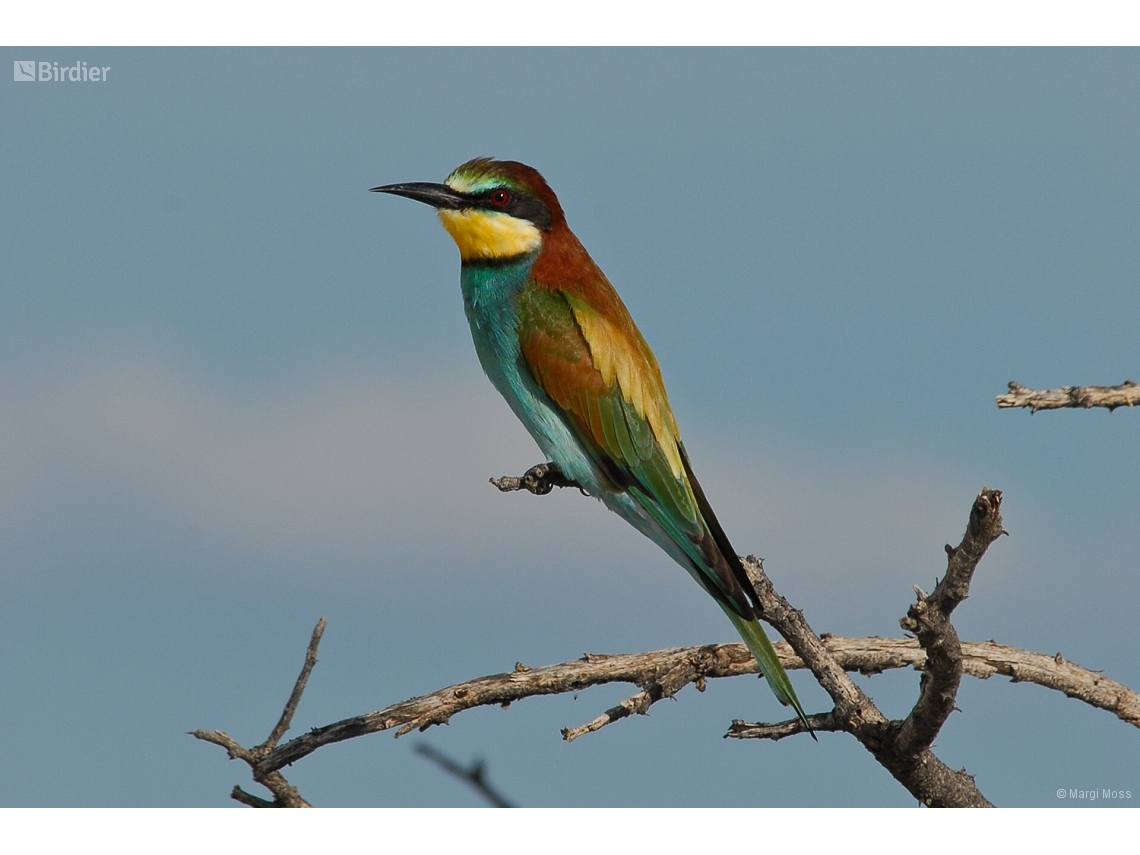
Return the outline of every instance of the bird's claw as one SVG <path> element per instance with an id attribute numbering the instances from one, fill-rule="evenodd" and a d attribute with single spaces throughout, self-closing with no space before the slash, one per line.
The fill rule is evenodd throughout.
<path id="1" fill-rule="evenodd" d="M 525 490 L 535 495 L 545 495 L 551 492 L 554 487 L 581 487 L 578 483 L 564 475 L 556 463 L 543 463 L 532 467 L 520 477 L 507 476 L 489 479 L 500 490 L 505 492 L 521 490 Z"/>

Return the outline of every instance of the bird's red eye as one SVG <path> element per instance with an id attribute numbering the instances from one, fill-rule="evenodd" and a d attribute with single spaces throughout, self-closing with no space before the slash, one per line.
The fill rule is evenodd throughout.
<path id="1" fill-rule="evenodd" d="M 506 191 L 501 189 L 499 190 L 495 190 L 491 195 L 491 200 L 492 204 L 498 207 L 505 206 L 510 200 L 510 194 Z"/>

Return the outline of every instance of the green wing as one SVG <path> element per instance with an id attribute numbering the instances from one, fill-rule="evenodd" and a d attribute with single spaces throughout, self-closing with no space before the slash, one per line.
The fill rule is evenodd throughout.
<path id="1" fill-rule="evenodd" d="M 627 491 L 689 559 L 698 579 L 722 607 L 754 655 L 775 696 L 784 704 L 793 706 L 801 720 L 808 722 L 790 681 L 754 613 L 752 585 L 693 474 L 680 439 L 655 358 L 623 307 L 620 318 L 603 318 L 576 296 L 529 282 L 520 296 L 520 350 L 535 380 L 560 409 L 615 492 Z"/>
<path id="2" fill-rule="evenodd" d="M 752 618 L 752 608 L 739 575 L 744 573 L 730 546 L 725 556 L 726 541 L 692 474 L 669 405 L 656 361 L 635 326 L 600 317 L 572 295 L 529 283 L 520 296 L 520 341 L 522 354 L 536 381 L 561 410 L 616 491 L 628 491 L 693 563 L 710 593 L 746 620 Z"/>

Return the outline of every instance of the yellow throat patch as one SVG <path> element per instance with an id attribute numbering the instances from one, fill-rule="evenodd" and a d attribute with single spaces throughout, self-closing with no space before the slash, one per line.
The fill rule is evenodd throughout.
<path id="1" fill-rule="evenodd" d="M 459 210 L 439 209 L 438 214 L 445 228 L 455 241 L 464 261 L 500 259 L 518 256 L 537 250 L 542 242 L 541 231 L 530 222 L 498 212 L 471 209 Z"/>

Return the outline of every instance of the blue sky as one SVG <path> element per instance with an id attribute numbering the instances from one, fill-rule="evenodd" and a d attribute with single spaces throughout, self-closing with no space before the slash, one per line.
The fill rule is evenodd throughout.
<path id="1" fill-rule="evenodd" d="M 0 805 L 224 805 L 245 771 L 185 731 L 220 727 L 247 745 L 261 740 L 278 716 L 316 618 L 329 618 L 320 661 L 294 725 L 298 731 L 487 673 L 610 652 L 733 640 L 719 609 L 662 553 L 594 502 L 577 495 L 499 496 L 485 480 L 539 463 L 538 450 L 479 371 L 461 309 L 456 250 L 427 207 L 365 192 L 379 183 L 440 179 L 477 154 L 519 159 L 540 169 L 558 193 L 573 228 L 619 290 L 657 355 L 696 471 L 737 549 L 762 555 L 775 582 L 821 633 L 896 636 L 915 584 L 930 589 L 981 485 L 1004 489 L 1007 537 L 992 547 L 956 620 L 961 636 L 1055 653 L 1139 687 L 1140 426 L 1134 413 L 998 411 L 993 400 L 1011 379 L 1035 388 L 1137 379 L 1140 252 L 1140 53 L 1134 50 L 17 49 L 8 57 L 110 66 L 106 82 L 0 85 L 0 555 Z M 319 751 L 289 773 L 308 799 L 322 805 L 468 805 L 478 800 L 413 753 L 419 739 L 464 759 L 485 756 L 495 784 L 522 805 L 913 805 L 912 799 L 849 737 L 744 744 L 721 739 L 730 720 L 782 717 L 766 688 L 752 680 L 721 681 L 566 746 L 558 728 L 583 723 L 628 694 L 620 686 L 461 714 L 447 727 L 395 741 L 386 734 Z M 1056 806 L 1060 787 L 1140 789 L 1140 744 L 1132 727 L 1040 687 L 967 680 L 935 751 L 1001 805 Z M 917 675 L 900 672 L 862 681 L 888 714 L 903 715 L 917 692 Z M 792 676 L 808 710 L 825 710 L 825 696 L 802 674 Z"/>

